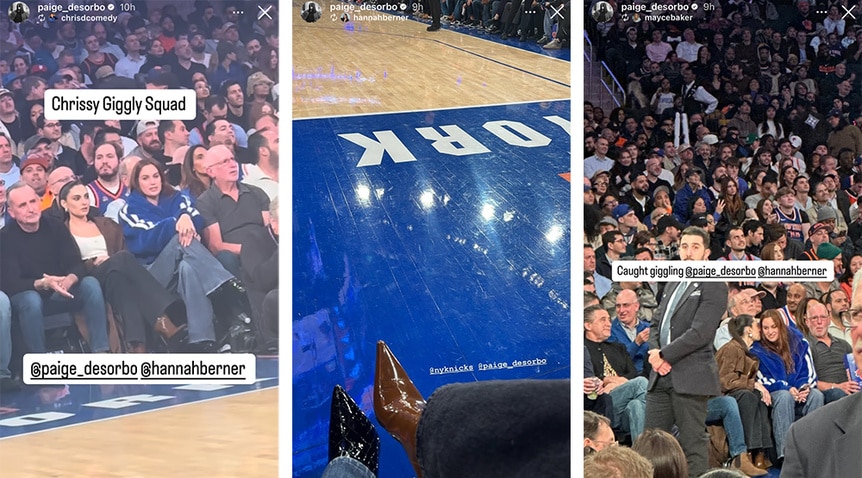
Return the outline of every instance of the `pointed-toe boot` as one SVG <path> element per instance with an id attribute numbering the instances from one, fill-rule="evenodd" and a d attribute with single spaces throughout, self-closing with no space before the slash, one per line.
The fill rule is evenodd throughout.
<path id="1" fill-rule="evenodd" d="M 426 401 L 411 380 L 402 366 L 389 348 L 383 341 L 379 341 L 377 345 L 376 367 L 374 385 L 374 410 L 378 421 L 404 448 L 418 477 L 422 477 L 418 463 L 416 446 L 417 440 L 416 434 L 421 414 L 425 406 Z"/>
<path id="2" fill-rule="evenodd" d="M 346 391 L 340 385 L 336 385 L 332 394 L 329 435 L 329 461 L 340 456 L 348 456 L 361 462 L 376 476 L 378 471 L 380 442 L 379 437 L 372 423 Z"/>

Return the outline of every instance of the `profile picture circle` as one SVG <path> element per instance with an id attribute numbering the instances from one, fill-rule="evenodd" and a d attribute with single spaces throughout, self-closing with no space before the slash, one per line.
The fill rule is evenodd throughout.
<path id="1" fill-rule="evenodd" d="M 345 23 L 350 21 L 350 17 L 347 12 L 341 13 L 340 20 Z"/>
<path id="2" fill-rule="evenodd" d="M 320 19 L 322 11 L 322 7 L 317 3 L 313 1 L 308 1 L 303 4 L 301 11 L 301 16 L 305 21 L 310 23 L 315 22 Z"/>
<path id="3" fill-rule="evenodd" d="M 25 21 L 29 18 L 30 14 L 30 10 L 28 6 L 23 2 L 18 1 L 11 4 L 8 11 L 8 15 L 11 21 L 15 23 L 21 23 Z"/>
<path id="4" fill-rule="evenodd" d="M 594 20 L 599 23 L 605 23 L 611 21 L 614 13 L 612 6 L 608 2 L 604 1 L 598 1 L 593 7 L 591 11 L 591 15 Z"/>

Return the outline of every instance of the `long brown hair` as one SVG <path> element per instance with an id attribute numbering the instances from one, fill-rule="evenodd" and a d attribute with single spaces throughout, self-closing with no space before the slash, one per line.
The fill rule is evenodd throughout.
<path id="1" fill-rule="evenodd" d="M 765 310 L 761 315 L 761 327 L 765 318 L 771 318 L 778 330 L 778 336 L 776 342 L 769 342 L 762 334 L 760 343 L 763 348 L 773 352 L 779 356 L 785 364 L 785 368 L 788 373 L 794 370 L 795 366 L 790 349 L 790 344 L 789 331 L 786 324 L 783 321 L 779 312 L 774 309 Z M 804 311 L 803 307 L 804 301 L 800 303 L 800 310 Z"/>
<path id="2" fill-rule="evenodd" d="M 735 216 L 740 211 L 744 211 L 745 205 L 740 196 L 739 191 L 739 185 L 736 179 L 726 176 L 720 181 L 720 191 L 722 199 L 725 201 L 725 209 L 730 217 Z M 729 184 L 734 184 L 737 190 L 735 194 L 731 196 L 727 194 L 727 188 Z"/>
<path id="3" fill-rule="evenodd" d="M 683 478 L 688 477 L 688 469 L 685 455 L 678 441 L 668 432 L 657 429 L 647 429 L 633 442 L 632 449 L 651 462 L 654 468 L 653 478 Z"/>
<path id="4" fill-rule="evenodd" d="M 154 166 L 160 175 L 162 186 L 159 196 L 162 197 L 171 197 L 177 192 L 168 181 L 167 176 L 164 170 L 164 166 L 160 163 L 152 159 L 142 158 L 134 167 L 130 180 L 130 189 L 143 195 L 140 186 L 139 178 L 142 170 L 145 166 L 150 165 Z"/>
<path id="5" fill-rule="evenodd" d="M 194 156 L 197 149 L 202 148 L 206 151 L 206 147 L 202 145 L 192 145 L 187 151 L 181 169 L 181 176 L 180 189 L 188 188 L 190 194 L 192 199 L 196 199 L 207 189 L 207 185 L 199 178 L 194 168 Z"/>
<path id="6" fill-rule="evenodd" d="M 752 353 L 743 338 L 743 334 L 746 327 L 754 327 L 755 318 L 750 315 L 746 314 L 742 314 L 731 319 L 728 324 L 728 329 L 731 336 L 731 340 L 735 341 L 741 345 L 747 356 L 759 362 L 757 356 Z"/>

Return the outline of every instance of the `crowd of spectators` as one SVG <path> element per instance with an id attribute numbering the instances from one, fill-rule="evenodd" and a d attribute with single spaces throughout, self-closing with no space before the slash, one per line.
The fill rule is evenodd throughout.
<path id="1" fill-rule="evenodd" d="M 588 25 L 588 36 L 626 91 L 626 103 L 607 112 L 598 105 L 585 102 L 584 203 L 585 334 L 589 374 L 600 379 L 600 386 L 585 381 L 588 406 L 605 415 L 619 436 L 638 437 L 639 388 L 621 385 L 650 376 L 647 339 L 654 311 L 662 301 L 666 282 L 612 281 L 612 269 L 618 260 L 679 260 L 680 235 L 688 228 L 703 228 L 709 233 L 709 259 L 728 261 L 830 261 L 836 275 L 833 281 L 729 283 L 726 311 L 714 343 L 723 396 L 710 398 L 707 425 L 724 425 L 732 465 L 755 477 L 783 461 L 788 429 L 795 420 L 828 403 L 859 392 L 859 384 L 844 364 L 851 349 L 849 330 L 862 320 L 862 309 L 850 309 L 854 274 L 862 268 L 862 86 L 862 1 L 757 0 L 752 2 L 717 1 L 712 9 L 700 9 L 690 22 L 657 23 L 616 14 L 610 22 Z M 606 394 L 613 404 L 602 403 Z"/>
<path id="2" fill-rule="evenodd" d="M 558 50 L 570 47 L 571 37 L 571 8 L 570 1 L 564 0 L 427 0 L 431 1 L 441 1 L 442 21 L 451 25 L 473 28 L 495 35 L 500 35 L 501 40 L 516 39 L 520 42 L 533 41 L 548 50 Z M 424 13 L 430 10 L 425 3 L 422 10 L 415 15 L 421 18 L 431 18 Z"/>
<path id="3" fill-rule="evenodd" d="M 0 18 L 0 230 L 0 383 L 4 390 L 18 387 L 10 372 L 12 342 L 21 344 L 23 352 L 45 353 L 51 345 L 44 338 L 49 316 L 72 311 L 86 324 L 83 334 L 91 351 L 106 352 L 167 350 L 197 352 L 227 351 L 225 328 L 234 321 L 254 324 L 247 331 L 257 336 L 257 350 L 273 351 L 277 342 L 278 234 L 278 45 L 277 4 L 270 3 L 269 15 L 259 17 L 239 3 L 198 1 L 147 9 L 147 2 L 136 2 L 134 13 L 120 12 L 115 24 L 55 20 L 38 23 L 34 14 L 23 24 Z M 196 118 L 125 121 L 85 118 L 75 121 L 45 119 L 43 103 L 46 89 L 191 89 L 196 96 Z"/>

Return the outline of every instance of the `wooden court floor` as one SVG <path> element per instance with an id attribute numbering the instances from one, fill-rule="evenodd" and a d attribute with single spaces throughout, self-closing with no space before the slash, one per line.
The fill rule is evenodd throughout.
<path id="1" fill-rule="evenodd" d="M 323 14 L 317 22 L 307 23 L 298 15 L 293 15 L 293 116 L 298 118 L 437 109 L 560 99 L 569 99 L 571 92 L 570 62 L 491 41 L 443 29 L 437 32 L 427 32 L 425 24 L 410 20 L 398 21 L 367 20 L 344 23 L 337 19 L 333 21 L 330 15 L 341 14 L 341 10 L 330 12 L 331 4 L 343 9 L 347 2 L 322 1 Z"/>
<path id="2" fill-rule="evenodd" d="M 278 388 L 262 390 L 107 420 L 22 436 L 0 441 L 0 476 L 12 478 L 47 477 L 80 478 L 140 478 L 169 477 L 204 478 L 221 477 L 274 477 L 278 475 L 278 421 L 275 412 L 278 406 Z"/>

